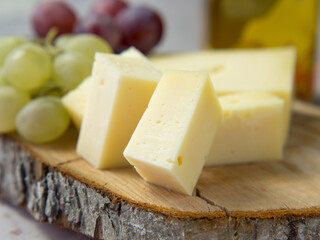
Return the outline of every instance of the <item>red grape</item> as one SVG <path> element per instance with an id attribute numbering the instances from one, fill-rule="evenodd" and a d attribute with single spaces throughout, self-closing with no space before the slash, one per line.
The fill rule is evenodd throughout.
<path id="1" fill-rule="evenodd" d="M 71 33 L 74 25 L 76 21 L 76 15 L 70 7 L 64 3 L 60 1 L 49 1 L 51 2 L 46 2 L 39 4 L 32 14 L 32 22 L 35 32 L 36 30 L 37 35 L 44 38 L 51 28 L 56 27 L 58 30 L 58 35 L 67 33 Z"/>
<path id="2" fill-rule="evenodd" d="M 120 53 L 125 50 L 129 48 L 131 46 L 122 44 L 120 45 L 115 49 L 114 50 L 115 53 Z"/>
<path id="3" fill-rule="evenodd" d="M 98 15 L 109 15 L 109 16 L 113 17 L 121 10 L 127 7 L 127 3 L 121 0 L 97 0 L 92 6 L 91 11 L 93 14 Z"/>
<path id="4" fill-rule="evenodd" d="M 124 41 L 124 45 L 134 46 L 145 54 L 149 52 L 160 40 L 162 35 L 163 29 L 163 25 L 161 19 L 158 14 L 151 9 L 147 7 L 129 7 L 122 10 L 115 18 L 117 23 L 120 28 L 123 35 Z"/>
<path id="5" fill-rule="evenodd" d="M 114 21 L 108 16 L 107 15 L 103 16 L 92 15 L 86 17 L 76 24 L 74 30 L 75 33 L 88 33 L 95 34 L 99 36 L 108 42 L 113 49 L 114 50 L 118 48 L 122 41 L 122 35 L 120 30 Z"/>

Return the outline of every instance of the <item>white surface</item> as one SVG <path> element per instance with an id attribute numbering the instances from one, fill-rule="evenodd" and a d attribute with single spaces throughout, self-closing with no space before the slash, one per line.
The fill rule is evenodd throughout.
<path id="1" fill-rule="evenodd" d="M 66 240 L 64 239 L 73 240 L 89 240 L 92 238 L 88 238 L 83 235 L 73 232 L 69 230 L 63 229 L 57 226 L 46 223 L 40 223 L 35 220 L 22 208 L 10 205 L 7 201 L 0 200 L 0 239 L 3 240 L 61 240 Z"/>

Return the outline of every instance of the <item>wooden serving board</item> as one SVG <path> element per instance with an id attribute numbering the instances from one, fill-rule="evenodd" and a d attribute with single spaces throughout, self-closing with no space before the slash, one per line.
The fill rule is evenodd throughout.
<path id="1" fill-rule="evenodd" d="M 24 205 L 37 220 L 52 222 L 96 238 L 113 239 L 294 239 L 317 239 L 320 235 L 320 109 L 313 106 L 295 102 L 290 138 L 286 148 L 284 161 L 279 162 L 237 165 L 205 168 L 200 178 L 193 196 L 187 196 L 144 182 L 132 168 L 115 169 L 103 171 L 95 169 L 75 153 L 75 147 L 77 136 L 75 129 L 70 129 L 59 141 L 44 145 L 36 145 L 25 142 L 16 135 L 0 135 L 0 186 L 1 196 L 16 204 Z"/>

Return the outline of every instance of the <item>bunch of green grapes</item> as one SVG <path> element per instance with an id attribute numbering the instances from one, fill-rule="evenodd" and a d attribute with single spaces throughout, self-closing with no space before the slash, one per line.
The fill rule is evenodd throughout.
<path id="1" fill-rule="evenodd" d="M 98 36 L 87 34 L 79 34 L 77 35 L 62 35 L 53 42 L 50 38 L 31 40 L 14 36 L 9 36 L 0 38 L 0 134 L 9 133 L 16 130 L 24 138 L 31 142 L 38 143 L 43 143 L 52 141 L 60 137 L 67 129 L 70 123 L 70 118 L 68 112 L 61 103 L 60 98 L 69 91 L 75 88 L 86 78 L 91 74 L 91 71 L 95 52 L 101 52 L 110 53 L 111 49 L 108 43 Z"/>

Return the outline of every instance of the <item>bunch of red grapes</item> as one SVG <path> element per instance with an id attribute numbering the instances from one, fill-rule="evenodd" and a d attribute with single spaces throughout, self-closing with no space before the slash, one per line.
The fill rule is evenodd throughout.
<path id="1" fill-rule="evenodd" d="M 89 33 L 98 35 L 107 41 L 116 53 L 118 53 L 132 45 L 144 53 L 148 53 L 152 48 L 158 44 L 162 36 L 163 30 L 163 24 L 159 14 L 149 7 L 141 6 L 131 6 L 121 0 L 96 0 L 91 7 L 90 14 L 82 19 L 78 18 L 73 9 L 65 3 L 60 1 L 55 1 L 45 2 L 37 6 L 32 15 L 32 22 L 34 29 L 38 36 L 45 37 L 50 30 L 54 27 L 58 30 L 58 35 L 76 33 Z"/>

